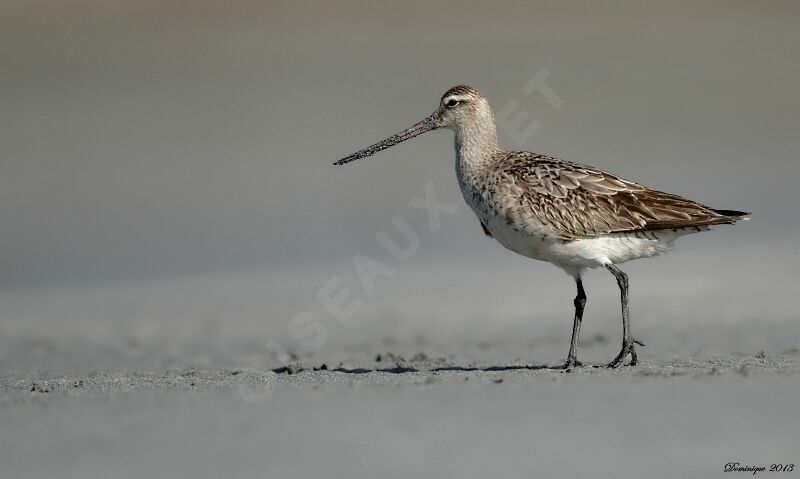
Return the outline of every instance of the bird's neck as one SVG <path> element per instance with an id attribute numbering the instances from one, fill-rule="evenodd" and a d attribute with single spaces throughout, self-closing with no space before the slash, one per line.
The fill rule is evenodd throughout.
<path id="1" fill-rule="evenodd" d="M 497 139 L 497 134 L 494 117 L 490 110 L 480 113 L 475 121 L 458 126 L 455 131 L 455 142 L 457 169 L 461 173 L 476 175 L 489 166 L 492 160 L 500 150 Z"/>

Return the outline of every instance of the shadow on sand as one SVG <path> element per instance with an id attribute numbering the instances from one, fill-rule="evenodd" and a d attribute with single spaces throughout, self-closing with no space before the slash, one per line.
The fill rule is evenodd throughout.
<path id="1" fill-rule="evenodd" d="M 472 367 L 450 366 L 438 367 L 427 369 L 418 369 L 413 367 L 396 365 L 395 367 L 368 369 L 370 368 L 352 368 L 352 369 L 341 367 L 328 369 L 324 366 L 320 368 L 314 368 L 314 370 L 329 370 L 327 371 L 349 374 L 366 374 L 376 372 L 395 374 L 402 374 L 418 372 L 438 372 L 451 371 L 470 372 L 474 371 L 485 372 L 496 372 L 516 370 L 541 370 L 545 369 L 558 370 L 562 370 L 564 366 L 534 365 L 489 366 L 487 367 Z M 284 373 L 290 372 L 286 368 L 279 368 L 273 372 Z"/>

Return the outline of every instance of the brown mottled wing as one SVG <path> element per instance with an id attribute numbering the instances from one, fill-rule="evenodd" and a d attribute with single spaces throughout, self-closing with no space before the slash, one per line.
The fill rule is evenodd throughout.
<path id="1" fill-rule="evenodd" d="M 733 223 L 737 218 L 726 216 L 696 202 L 671 194 L 649 189 L 641 185 L 592 167 L 525 152 L 512 152 L 500 161 L 495 185 L 503 184 L 504 196 L 515 200 L 503 202 L 504 213 L 508 222 L 521 230 L 531 233 L 552 235 L 567 240 L 619 232 L 670 229 Z"/>

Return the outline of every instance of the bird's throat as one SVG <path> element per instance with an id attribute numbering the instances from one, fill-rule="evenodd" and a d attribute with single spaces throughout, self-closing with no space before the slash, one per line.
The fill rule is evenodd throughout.
<path id="1" fill-rule="evenodd" d="M 462 169 L 480 169 L 488 165 L 499 150 L 495 120 L 490 110 L 474 118 L 478 121 L 466 122 L 457 126 L 455 130 L 455 145 L 458 167 Z"/>

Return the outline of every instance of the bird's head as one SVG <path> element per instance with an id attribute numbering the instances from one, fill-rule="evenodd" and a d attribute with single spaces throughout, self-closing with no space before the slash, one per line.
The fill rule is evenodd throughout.
<path id="1" fill-rule="evenodd" d="M 424 133 L 437 129 L 446 128 L 453 130 L 457 134 L 472 127 L 487 127 L 494 131 L 494 118 L 486 98 L 477 90 L 468 86 L 460 85 L 449 89 L 441 98 L 438 108 L 430 115 L 421 121 L 402 131 L 383 140 L 346 157 L 334 163 L 336 165 L 342 165 L 358 159 L 366 157 Z"/>
<path id="2" fill-rule="evenodd" d="M 491 110 L 488 102 L 481 92 L 469 86 L 459 85 L 448 90 L 441 98 L 439 107 L 433 116 L 437 128 L 447 128 L 457 131 L 465 127 L 481 121 L 487 114 L 491 117 Z"/>

